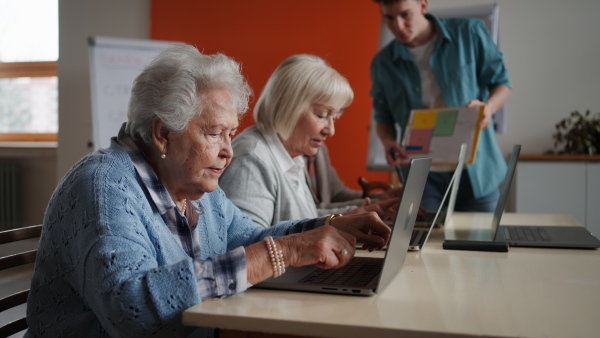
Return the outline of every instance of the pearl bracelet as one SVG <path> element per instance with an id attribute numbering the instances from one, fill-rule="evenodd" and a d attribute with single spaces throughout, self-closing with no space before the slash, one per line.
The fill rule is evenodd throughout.
<path id="1" fill-rule="evenodd" d="M 270 235 L 265 240 L 272 265 L 273 271 L 273 276 L 276 278 L 280 276 L 285 273 L 285 263 L 283 258 L 283 254 L 282 250 L 277 250 L 276 244 L 274 240 Z"/>

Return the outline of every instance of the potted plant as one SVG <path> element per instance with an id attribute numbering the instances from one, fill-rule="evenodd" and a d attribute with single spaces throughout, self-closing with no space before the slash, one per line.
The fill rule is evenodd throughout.
<path id="1" fill-rule="evenodd" d="M 554 147 L 557 154 L 585 154 L 592 155 L 599 154 L 600 148 L 600 113 L 591 114 L 589 109 L 583 115 L 577 111 L 571 112 L 570 116 L 561 120 L 555 125 L 556 131 L 553 135 L 554 141 Z"/>

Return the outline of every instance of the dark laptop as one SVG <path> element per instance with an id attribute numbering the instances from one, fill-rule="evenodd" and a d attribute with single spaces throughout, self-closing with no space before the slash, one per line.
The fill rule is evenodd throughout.
<path id="1" fill-rule="evenodd" d="M 505 243 L 511 247 L 534 247 L 557 248 L 571 248 L 594 249 L 600 247 L 600 241 L 595 237 L 586 229 L 580 226 L 500 226 L 500 221 L 504 211 L 508 197 L 508 193 L 513 179 L 521 146 L 515 145 L 508 163 L 508 167 L 504 181 L 501 186 L 501 192 L 492 221 L 491 236 L 489 240 L 493 243 Z M 482 245 L 476 241 L 447 241 L 443 244 L 445 249 L 462 249 L 458 246 L 464 245 L 463 249 L 467 249 L 471 244 L 478 245 Z M 469 249 L 472 250 L 485 250 L 485 248 Z"/>
<path id="2" fill-rule="evenodd" d="M 340 269 L 321 269 L 313 265 L 298 268 L 294 267 L 287 268 L 287 272 L 278 278 L 270 278 L 253 286 L 259 288 L 299 291 L 345 294 L 367 296 L 372 295 L 382 290 L 401 269 L 407 254 L 409 242 L 417 215 L 425 184 L 432 158 L 411 159 L 407 177 L 387 249 L 384 258 L 362 257 L 353 257 L 349 263 Z"/>

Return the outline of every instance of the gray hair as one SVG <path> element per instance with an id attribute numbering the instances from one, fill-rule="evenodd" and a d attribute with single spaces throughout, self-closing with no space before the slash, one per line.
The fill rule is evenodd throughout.
<path id="1" fill-rule="evenodd" d="M 179 133 L 186 129 L 190 121 L 201 114 L 207 107 L 202 95 L 213 89 L 227 89 L 240 118 L 248 109 L 249 98 L 252 94 L 252 90 L 241 73 L 241 67 L 237 62 L 223 54 L 206 55 L 202 54 L 193 46 L 181 43 L 177 43 L 161 53 L 148 65 L 141 72 L 134 80 L 129 103 L 126 131 L 132 138 L 148 143 L 152 143 L 152 121 L 154 117 L 159 117 L 168 129 Z"/>
<path id="2" fill-rule="evenodd" d="M 346 78 L 341 75 L 321 58 L 313 55 L 301 54 L 291 56 L 282 62 L 270 77 L 258 100 L 254 109 L 254 118 L 256 122 L 275 131 L 284 139 L 288 139 L 301 116 L 313 103 L 330 104 L 345 108 L 353 101 L 354 94 Z"/>

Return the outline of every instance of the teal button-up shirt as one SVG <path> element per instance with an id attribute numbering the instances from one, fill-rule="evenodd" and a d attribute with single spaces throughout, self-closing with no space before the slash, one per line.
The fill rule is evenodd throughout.
<path id="1" fill-rule="evenodd" d="M 427 18 L 437 26 L 437 39 L 435 48 L 430 59 L 430 64 L 447 106 L 451 107 L 464 106 L 473 99 L 478 99 L 483 102 L 487 100 L 491 90 L 498 85 L 504 85 L 513 88 L 503 61 L 503 56 L 497 48 L 482 21 L 476 19 L 462 18 L 440 19 L 428 14 Z M 394 39 L 374 57 L 371 66 L 372 89 L 370 93 L 373 98 L 373 104 L 375 121 L 379 123 L 397 123 L 404 132 L 411 110 L 423 108 L 419 70 L 405 45 Z M 506 163 L 494 136 L 494 126 L 492 121 L 489 128 L 481 131 L 475 163 L 467 166 L 475 198 L 484 196 L 497 189 L 504 177 L 506 169 Z"/>

